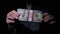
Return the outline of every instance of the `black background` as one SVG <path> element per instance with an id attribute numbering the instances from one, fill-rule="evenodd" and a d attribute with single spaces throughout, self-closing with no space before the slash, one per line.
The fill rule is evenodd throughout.
<path id="1" fill-rule="evenodd" d="M 35 0 L 13 0 L 15 1 L 8 0 L 4 0 L 6 1 L 1 0 L 0 3 L 0 22 L 1 20 L 0 25 L 0 29 L 2 33 L 5 32 L 3 33 L 8 33 L 9 32 L 7 26 L 6 22 L 5 21 L 6 15 L 9 11 L 14 10 L 16 10 L 18 8 L 26 8 L 26 3 L 31 3 L 32 5 L 32 9 L 35 9 L 47 12 L 52 13 L 52 15 L 54 15 L 56 17 L 57 4 L 56 2 L 58 1 L 48 1 L 44 0 L 46 1 L 41 0 L 43 1 Z M 57 26 L 58 23 L 55 23 L 51 25 L 49 24 L 42 29 L 46 31 L 46 32 L 50 31 L 48 32 L 54 32 L 55 33 L 56 32 L 57 34 L 58 30 L 58 26 L 57 28 L 58 24 Z"/>

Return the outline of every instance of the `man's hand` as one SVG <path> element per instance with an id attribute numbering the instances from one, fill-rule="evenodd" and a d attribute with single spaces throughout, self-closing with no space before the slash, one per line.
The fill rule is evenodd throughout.
<path id="1" fill-rule="evenodd" d="M 19 14 L 14 10 L 12 11 L 11 11 L 7 14 L 6 21 L 7 24 L 16 22 L 14 20 L 14 19 L 18 19 Z"/>
<path id="2" fill-rule="evenodd" d="M 43 13 L 42 16 L 43 18 L 41 19 L 45 21 L 43 22 L 46 22 L 50 24 L 52 24 L 56 22 L 57 21 L 53 19 L 56 19 L 51 15 L 50 15 L 47 13 Z"/>

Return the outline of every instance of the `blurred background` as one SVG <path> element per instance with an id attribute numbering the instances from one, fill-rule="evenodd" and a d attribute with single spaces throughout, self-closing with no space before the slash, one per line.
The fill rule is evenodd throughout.
<path id="1" fill-rule="evenodd" d="M 9 0 L 3 0 L 5 1 L 1 0 L 0 1 L 0 22 L 1 20 L 0 25 L 0 29 L 1 33 L 5 32 L 3 33 L 8 33 L 9 32 L 8 29 L 7 25 L 5 21 L 6 16 L 8 12 L 12 10 L 16 10 L 18 8 L 22 8 L 26 9 L 26 5 L 27 3 L 31 3 L 32 5 L 32 9 L 35 10 L 39 10 L 47 12 L 54 16 L 56 18 L 57 5 L 56 7 L 57 4 L 56 1 L 53 1 L 49 0 L 51 1 L 46 0 L 48 1 L 44 0 L 46 1 L 41 0 L 43 1 L 39 0 L 13 0 L 15 1 Z M 43 32 L 43 30 L 50 33 L 52 32 L 55 33 L 56 32 L 57 34 L 58 30 L 58 27 L 56 27 L 60 25 L 56 25 L 59 23 L 55 23 L 51 25 L 49 24 L 46 25 L 48 26 L 43 25 L 42 30 Z"/>

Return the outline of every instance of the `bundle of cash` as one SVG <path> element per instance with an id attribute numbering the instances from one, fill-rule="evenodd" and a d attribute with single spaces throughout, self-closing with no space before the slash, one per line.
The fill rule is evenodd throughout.
<path id="1" fill-rule="evenodd" d="M 33 10 L 25 9 L 17 9 L 17 12 L 20 14 L 19 19 L 21 21 L 25 21 L 36 22 L 40 22 L 40 18 L 42 17 L 42 11 L 37 10 Z"/>

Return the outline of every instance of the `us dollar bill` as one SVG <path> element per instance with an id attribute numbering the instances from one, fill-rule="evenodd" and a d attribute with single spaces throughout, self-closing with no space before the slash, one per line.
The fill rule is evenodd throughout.
<path id="1" fill-rule="evenodd" d="M 37 10 L 33 10 L 23 9 L 17 9 L 17 12 L 20 14 L 19 19 L 21 21 L 27 21 L 36 22 L 40 22 L 40 18 L 42 18 L 42 11 Z"/>

